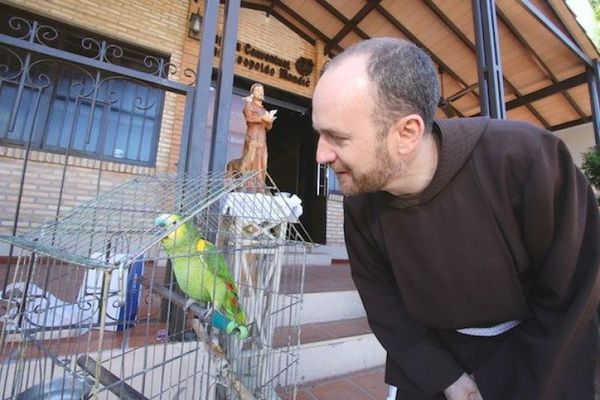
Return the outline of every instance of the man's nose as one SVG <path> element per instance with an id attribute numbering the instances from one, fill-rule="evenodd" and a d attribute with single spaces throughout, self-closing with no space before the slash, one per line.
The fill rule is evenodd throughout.
<path id="1" fill-rule="evenodd" d="M 321 136 L 318 141 L 316 155 L 316 161 L 321 164 L 329 164 L 335 162 L 336 154 L 330 146 L 326 142 Z"/>

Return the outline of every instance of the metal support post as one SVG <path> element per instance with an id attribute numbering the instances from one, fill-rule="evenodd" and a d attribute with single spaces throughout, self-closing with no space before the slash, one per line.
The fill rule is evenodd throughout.
<path id="1" fill-rule="evenodd" d="M 178 163 L 178 173 L 187 172 L 197 173 L 202 171 L 207 122 L 212 74 L 213 51 L 216 37 L 219 12 L 219 0 L 206 0 L 204 8 L 204 14 L 199 55 L 196 73 L 196 80 L 191 103 L 189 96 L 186 100 L 184 123 L 189 122 L 189 129 L 183 128 L 182 133 L 180 153 Z M 161 320 L 168 319 L 169 323 L 169 336 L 175 340 L 185 340 L 184 332 L 185 328 L 185 314 L 182 308 L 171 306 L 164 301 L 161 305 Z M 172 283 L 172 269 L 170 261 L 166 267 L 165 284 Z M 173 290 L 181 292 L 178 286 L 173 285 Z"/>
<path id="2" fill-rule="evenodd" d="M 191 122 L 189 132 L 189 138 L 182 138 L 182 143 L 187 143 L 186 147 L 181 149 L 179 161 L 181 165 L 180 169 L 186 172 L 198 172 L 202 171 L 205 139 L 212 73 L 213 52 L 216 35 L 219 10 L 219 1 L 215 0 L 207 0 L 205 4 L 199 57 L 196 72 L 196 83 L 193 98 Z"/>
<path id="3" fill-rule="evenodd" d="M 488 115 L 493 118 L 497 118 L 502 119 L 506 118 L 506 111 L 504 101 L 504 94 L 503 79 L 496 17 L 495 4 L 495 0 L 472 0 L 473 16 L 475 32 L 480 94 L 481 115 Z"/>
<path id="4" fill-rule="evenodd" d="M 594 131 L 595 145 L 600 147 L 600 101 L 599 97 L 600 91 L 600 72 L 598 60 L 593 60 L 592 68 L 586 68 L 588 87 L 590 94 L 590 98 L 592 117 L 592 124 Z"/>
<path id="5" fill-rule="evenodd" d="M 214 120 L 210 154 L 209 171 L 224 171 L 226 165 L 227 141 L 231 116 L 231 107 L 233 92 L 233 79 L 236 53 L 237 33 L 241 0 L 228 0 L 226 3 L 225 24 L 218 79 L 218 89 L 215 97 Z"/>

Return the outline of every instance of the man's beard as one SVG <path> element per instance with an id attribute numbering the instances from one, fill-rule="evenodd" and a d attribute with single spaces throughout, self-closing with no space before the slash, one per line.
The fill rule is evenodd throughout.
<path id="1" fill-rule="evenodd" d="M 371 193 L 383 190 L 390 181 L 394 175 L 398 174 L 402 168 L 401 162 L 392 159 L 383 143 L 379 143 L 376 148 L 376 157 L 373 165 L 367 171 L 355 174 L 351 171 L 348 172 L 352 181 L 350 186 L 344 187 L 344 184 L 340 181 L 340 190 L 344 196 L 352 196 L 364 193 Z"/>

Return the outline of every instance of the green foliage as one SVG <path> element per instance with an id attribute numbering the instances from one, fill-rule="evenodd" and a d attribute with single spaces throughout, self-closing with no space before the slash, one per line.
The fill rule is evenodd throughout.
<path id="1" fill-rule="evenodd" d="M 586 177 L 591 184 L 596 187 L 600 189 L 600 147 L 596 146 L 598 147 L 593 147 L 584 153 L 583 158 L 582 169 Z"/>
<path id="2" fill-rule="evenodd" d="M 593 10 L 596 23 L 595 28 L 593 33 L 591 33 L 592 39 L 596 47 L 600 47 L 600 29 L 599 25 L 600 17 L 600 0 L 589 0 L 589 2 Z"/>
<path id="3" fill-rule="evenodd" d="M 594 12 L 594 13 L 596 20 L 599 20 L 600 18 L 600 0 L 589 0 L 590 3 Z"/>

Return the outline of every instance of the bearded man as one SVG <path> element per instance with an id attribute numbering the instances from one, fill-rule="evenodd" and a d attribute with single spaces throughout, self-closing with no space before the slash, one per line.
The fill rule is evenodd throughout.
<path id="1" fill-rule="evenodd" d="M 439 99 L 439 79 L 431 59 L 415 45 L 399 39 L 381 38 L 361 42 L 331 60 L 316 86 L 313 98 L 313 125 L 319 136 L 316 160 L 335 170 L 344 199 L 345 235 L 353 278 L 363 302 L 371 328 L 387 352 L 386 382 L 398 388 L 397 399 L 502 400 L 593 400 L 598 326 L 595 312 L 600 294 L 599 264 L 600 223 L 596 201 L 588 182 L 574 165 L 565 144 L 549 132 L 523 122 L 474 118 L 433 121 Z"/>

